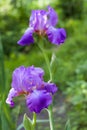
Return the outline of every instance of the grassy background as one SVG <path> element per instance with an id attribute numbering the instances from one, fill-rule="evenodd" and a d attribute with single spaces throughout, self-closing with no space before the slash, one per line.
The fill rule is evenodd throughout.
<path id="1" fill-rule="evenodd" d="M 67 114 L 71 121 L 72 130 L 86 130 L 87 128 L 87 73 L 87 15 L 86 17 L 87 11 L 87 4 L 86 0 L 75 3 L 75 0 L 67 1 L 63 0 L 51 2 L 49 1 L 47 2 L 44 0 L 44 2 L 27 0 L 26 1 L 18 0 L 8 0 L 6 1 L 4 0 L 0 2 L 0 39 L 1 37 L 0 46 L 0 118 L 0 125 L 0 130 L 15 130 L 16 128 L 17 118 L 20 110 L 20 106 L 19 105 L 17 106 L 13 109 L 9 108 L 9 107 L 5 102 L 8 92 L 11 86 L 10 84 L 11 84 L 12 73 L 14 69 L 21 65 L 30 66 L 28 65 L 33 65 L 42 67 L 45 71 L 45 75 L 44 77 L 45 81 L 49 81 L 49 76 L 47 68 L 45 64 L 43 56 L 39 49 L 36 45 L 21 47 L 17 44 L 17 42 L 28 26 L 28 20 L 32 9 L 43 8 L 45 9 L 48 4 L 50 4 L 55 9 L 58 14 L 59 18 L 59 23 L 58 21 L 57 27 L 63 27 L 66 29 L 67 33 L 67 39 L 65 43 L 60 46 L 57 47 L 49 42 L 45 43 L 46 48 L 46 52 L 50 60 L 53 52 L 54 52 L 56 56 L 56 58 L 54 66 L 54 75 L 53 80 L 58 86 L 63 95 L 65 95 L 66 106 L 68 109 Z M 62 126 L 62 122 L 60 125 Z M 14 121 L 15 123 L 12 122 Z"/>

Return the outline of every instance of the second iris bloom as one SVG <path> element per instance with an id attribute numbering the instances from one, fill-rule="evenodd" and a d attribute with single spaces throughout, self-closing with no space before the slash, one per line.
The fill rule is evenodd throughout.
<path id="1" fill-rule="evenodd" d="M 13 98 L 21 95 L 24 95 L 26 100 L 26 104 L 28 108 L 29 108 L 31 112 L 39 113 L 42 109 L 47 108 L 52 102 L 52 96 L 57 90 L 57 88 L 55 84 L 54 83 L 50 83 L 44 82 L 43 77 L 44 73 L 43 69 L 39 68 L 40 67 L 35 67 L 33 66 L 25 68 L 24 66 L 20 66 L 20 67 L 15 69 L 13 73 L 12 79 L 12 83 L 11 85 L 12 87 L 9 93 L 7 98 L 6 103 L 10 104 L 10 106 L 14 106 Z"/>

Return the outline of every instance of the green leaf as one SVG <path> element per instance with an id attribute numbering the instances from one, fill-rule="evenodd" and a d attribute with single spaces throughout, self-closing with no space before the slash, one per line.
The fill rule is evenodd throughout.
<path id="1" fill-rule="evenodd" d="M 24 126 L 22 122 L 17 128 L 17 130 L 21 130 Z"/>
<path id="2" fill-rule="evenodd" d="M 65 130 L 71 130 L 70 120 L 69 119 L 66 123 L 65 128 Z"/>
<path id="3" fill-rule="evenodd" d="M 32 121 L 31 123 L 30 117 L 29 119 L 25 113 L 23 120 L 23 123 L 25 130 L 33 130 Z"/>
<path id="4" fill-rule="evenodd" d="M 50 67 L 52 74 L 53 76 L 57 70 L 58 66 L 58 61 L 56 55 L 53 53 L 51 58 Z"/>
<path id="5" fill-rule="evenodd" d="M 0 38 L 0 93 L 4 92 L 5 88 L 5 76 L 4 63 L 4 58 L 3 47 L 1 41 L 1 36 Z"/>
<path id="6" fill-rule="evenodd" d="M 12 121 L 10 117 L 10 113 L 11 113 L 8 108 L 6 104 L 5 103 L 7 90 L 6 92 L 6 83 L 5 74 L 4 61 L 4 57 L 3 46 L 1 40 L 1 35 L 0 37 L 0 130 L 12 130 L 10 129 L 14 130 L 16 128 L 14 127 L 16 126 L 12 125 Z"/>
<path id="7" fill-rule="evenodd" d="M 11 116 L 11 112 L 8 108 L 6 104 L 4 104 L 1 100 L 0 103 L 0 130 L 15 130 L 16 127 L 14 122 L 14 124 L 11 123 L 13 123 L 12 120 Z"/>

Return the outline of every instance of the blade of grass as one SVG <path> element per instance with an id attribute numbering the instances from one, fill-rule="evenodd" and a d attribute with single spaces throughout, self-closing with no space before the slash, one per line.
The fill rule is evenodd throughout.
<path id="1" fill-rule="evenodd" d="M 65 128 L 65 130 L 71 130 L 70 120 L 69 119 L 66 123 Z"/>
<path id="2" fill-rule="evenodd" d="M 6 81 L 5 74 L 4 61 L 4 57 L 3 46 L 1 40 L 1 35 L 0 37 L 0 130 L 15 130 L 14 123 L 12 126 L 12 119 L 10 115 L 11 115 L 10 109 L 8 108 L 5 102 L 7 92 L 6 89 Z"/>
<path id="3" fill-rule="evenodd" d="M 4 57 L 3 48 L 1 40 L 1 36 L 0 38 L 0 94 L 4 92 L 5 88 L 5 76 L 4 63 Z"/>

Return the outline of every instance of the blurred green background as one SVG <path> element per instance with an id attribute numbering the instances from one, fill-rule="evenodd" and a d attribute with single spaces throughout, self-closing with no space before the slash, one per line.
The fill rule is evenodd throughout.
<path id="1" fill-rule="evenodd" d="M 85 0 L 0 0 L 0 130 L 17 130 L 17 123 L 19 114 L 23 111 L 19 104 L 15 106 L 12 110 L 5 102 L 8 92 L 11 86 L 12 73 L 14 69 L 21 65 L 30 66 L 28 65 L 33 65 L 42 67 L 45 71 L 45 81 L 49 81 L 49 76 L 47 68 L 42 54 L 36 45 L 34 44 L 30 46 L 26 46 L 24 47 L 17 45 L 17 42 L 23 34 L 27 27 L 28 27 L 30 14 L 31 14 L 31 10 L 36 9 L 46 9 L 47 6 L 50 5 L 53 7 L 58 14 L 59 21 L 58 22 L 57 27 L 61 27 L 66 29 L 67 33 L 67 39 L 65 43 L 57 47 L 48 42 L 46 45 L 46 52 L 51 60 L 52 52 L 55 52 L 56 58 L 54 67 L 55 69 L 53 81 L 58 85 L 59 89 L 58 94 L 57 92 L 56 98 L 54 102 L 54 105 L 63 101 L 61 112 L 61 115 L 59 112 L 59 116 L 56 116 L 55 130 L 64 130 L 66 120 L 70 118 L 71 124 L 71 130 L 87 130 L 87 1 Z M 44 130 L 50 130 L 47 126 Z M 64 118 L 61 116 L 65 115 Z M 60 97 L 57 95 L 61 95 Z M 39 126 L 38 129 L 39 130 Z"/>

